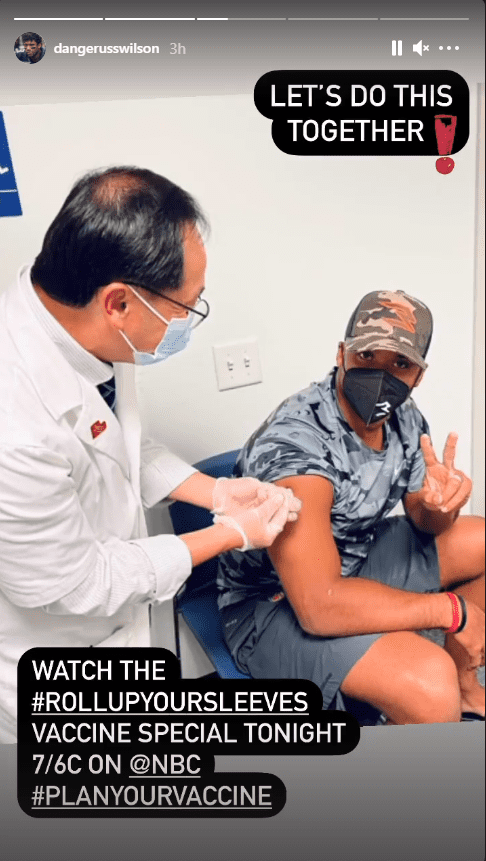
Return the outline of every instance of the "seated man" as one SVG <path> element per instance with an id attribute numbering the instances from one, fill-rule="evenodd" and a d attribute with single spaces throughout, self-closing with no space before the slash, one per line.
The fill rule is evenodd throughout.
<path id="1" fill-rule="evenodd" d="M 378 291 L 365 295 L 349 321 L 344 342 L 339 345 L 336 367 L 326 378 L 285 400 L 245 444 L 235 471 L 290 488 L 303 503 L 299 521 L 289 524 L 268 551 L 230 552 L 220 559 L 220 604 L 227 643 L 239 668 L 257 678 L 303 678 L 313 680 L 322 690 L 324 708 L 343 707 L 342 693 L 376 706 L 393 724 L 461 721 L 461 712 L 484 716 L 484 690 L 478 682 L 476 669 L 484 663 L 484 530 L 482 517 L 457 516 L 471 494 L 472 481 L 453 466 L 457 435 L 449 434 L 441 464 L 433 451 L 427 424 L 409 395 L 422 379 L 432 332 L 432 317 L 426 305 L 402 292 Z M 415 632 L 429 627 L 446 630 L 445 649 Z M 407 517 L 386 517 L 402 499 Z"/>

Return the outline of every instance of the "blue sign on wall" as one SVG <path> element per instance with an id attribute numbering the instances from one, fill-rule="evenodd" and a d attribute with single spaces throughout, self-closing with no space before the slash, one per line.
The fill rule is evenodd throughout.
<path id="1" fill-rule="evenodd" d="M 22 211 L 16 182 L 8 144 L 5 126 L 2 112 L 0 110 L 0 217 L 5 216 L 15 216 L 22 215 Z"/>

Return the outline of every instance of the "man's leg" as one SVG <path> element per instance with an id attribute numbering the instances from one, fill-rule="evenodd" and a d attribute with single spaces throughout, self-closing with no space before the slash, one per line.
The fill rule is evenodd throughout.
<path id="1" fill-rule="evenodd" d="M 477 517 L 460 517 L 451 528 L 433 540 L 416 530 L 403 518 L 388 518 L 380 524 L 378 536 L 359 575 L 401 588 L 406 588 L 417 592 L 426 590 L 432 586 L 454 589 L 484 609 L 484 520 Z M 457 644 L 453 636 L 447 638 L 448 651 L 456 667 L 456 685 L 460 687 L 462 703 L 461 711 L 473 711 L 484 715 L 484 690 L 478 682 L 476 672 L 466 670 L 469 663 L 468 655 Z M 424 638 L 412 633 L 403 632 L 403 634 L 385 635 L 380 642 L 400 642 L 396 639 L 404 636 L 416 655 L 422 655 Z M 371 692 L 368 696 L 370 703 L 374 694 L 383 695 L 379 678 L 375 680 L 373 658 L 381 653 L 378 642 L 369 651 Z M 346 681 L 348 685 L 366 685 L 366 679 L 362 677 L 363 666 L 361 661 L 355 665 L 357 678 L 349 674 Z M 440 661 L 439 654 L 448 659 L 449 655 L 440 648 L 431 643 L 435 660 Z M 419 665 L 412 672 L 417 673 L 418 686 L 424 674 Z M 384 657 L 388 665 L 393 666 L 386 653 Z M 420 646 L 412 647 L 418 638 L 421 642 Z M 391 718 L 390 710 L 384 707 L 384 712 Z M 388 678 L 381 681 L 388 685 Z M 345 685 L 342 691 L 349 693 Z M 368 656 L 363 655 L 363 663 Z"/>
<path id="2" fill-rule="evenodd" d="M 485 543 L 484 521 L 481 517 L 464 516 L 459 518 L 451 528 L 436 538 L 441 582 L 442 586 L 464 596 L 466 600 L 476 603 L 481 609 L 485 609 L 485 577 L 484 573 Z M 485 715 L 485 690 L 479 683 L 475 669 L 469 669 L 469 657 L 453 635 L 446 636 L 445 648 L 456 663 L 462 699 L 462 711 L 470 711 Z"/>
<path id="3" fill-rule="evenodd" d="M 351 697 L 369 702 L 386 714 L 390 721 L 397 724 L 456 722 L 461 720 L 461 695 L 456 667 L 450 656 L 438 645 L 412 632 L 395 632 L 381 636 L 357 662 L 348 673 L 341 685 L 341 691 Z"/>
<path id="4" fill-rule="evenodd" d="M 395 723 L 426 723 L 459 721 L 461 716 L 459 688 L 455 664 L 443 648 L 416 634 L 409 632 L 336 638 L 321 638 L 304 633 L 288 602 L 284 600 L 275 605 L 265 602 L 257 604 L 248 638 L 242 642 L 239 652 L 242 668 L 256 678 L 302 678 L 311 680 L 319 686 L 323 694 L 324 707 L 328 709 L 339 687 L 343 693 L 369 703 L 382 711 Z M 229 631 L 238 626 L 238 607 L 228 614 Z M 229 639 L 230 648 L 233 637 L 230 632 Z M 240 608 L 242 619 L 246 611 Z"/>

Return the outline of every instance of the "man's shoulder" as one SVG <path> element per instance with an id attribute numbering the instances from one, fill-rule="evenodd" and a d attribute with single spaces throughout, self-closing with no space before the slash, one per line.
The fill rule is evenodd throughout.
<path id="1" fill-rule="evenodd" d="M 58 425 L 45 408 L 40 398 L 33 381 L 23 367 L 11 365 L 4 367 L 5 373 L 0 380 L 0 447 L 4 446 L 9 448 L 46 446 L 53 445 L 54 436 L 59 434 Z M 0 351 L 0 363 L 2 363 L 2 356 Z"/>
<path id="2" fill-rule="evenodd" d="M 16 346 L 17 332 L 19 326 L 26 330 L 35 329 L 30 313 L 23 302 L 22 293 L 18 281 L 14 281 L 0 292 L 0 361 L 2 369 L 0 381 L 8 385 L 11 381 L 9 376 L 11 367 L 17 367 L 19 363 L 18 351 Z"/>
<path id="3" fill-rule="evenodd" d="M 339 444 L 338 439 L 341 433 L 332 394 L 330 390 L 330 382 L 327 378 L 321 382 L 312 383 L 305 389 L 299 391 L 285 399 L 258 428 L 244 446 L 238 460 L 238 467 L 242 474 L 251 474 L 272 482 L 285 475 L 327 472 L 335 459 L 332 452 Z"/>
<path id="4" fill-rule="evenodd" d="M 396 415 L 400 426 L 403 430 L 423 433 L 422 427 L 428 427 L 427 421 L 412 398 L 409 398 L 405 403 L 396 410 Z"/>
<path id="5" fill-rule="evenodd" d="M 263 442 L 267 439 L 274 440 L 281 436 L 285 437 L 296 432 L 304 424 L 310 426 L 316 423 L 316 411 L 324 401 L 322 388 L 324 384 L 313 382 L 307 387 L 285 398 L 270 414 L 252 435 L 245 445 L 244 449 L 248 450 L 257 442 Z"/>
<path id="6" fill-rule="evenodd" d="M 0 326 L 9 325 L 8 316 L 12 311 L 20 316 L 25 315 L 25 303 L 23 299 L 23 286 L 25 282 L 24 278 L 28 277 L 28 267 L 22 267 L 18 272 L 16 277 L 6 282 L 4 286 L 0 287 Z"/>
<path id="7" fill-rule="evenodd" d="M 46 427 L 50 424 L 47 411 L 39 394 L 33 367 L 40 373 L 44 356 L 43 343 L 38 337 L 39 327 L 22 301 L 21 293 L 18 283 L 13 282 L 0 295 L 0 366 L 2 370 L 0 377 L 0 446 L 36 446 L 44 443 Z M 26 361 L 25 352 L 21 347 L 27 343 L 31 352 L 31 362 Z M 53 419 L 52 424 L 54 429 L 56 425 Z M 18 336 L 21 328 L 21 340 Z"/>
<path id="8" fill-rule="evenodd" d="M 9 383 L 10 366 L 15 365 L 17 360 L 16 356 L 15 337 L 11 316 L 11 310 L 15 302 L 15 296 L 11 285 L 0 293 L 0 360 L 2 371 L 0 378 L 0 385 Z"/>
<path id="9" fill-rule="evenodd" d="M 31 64 L 35 64 L 41 61 L 45 54 L 45 48 L 42 48 L 41 51 L 40 55 L 37 59 L 33 60 L 30 60 Z"/>
<path id="10" fill-rule="evenodd" d="M 420 437 L 424 434 L 430 434 L 429 424 L 411 397 L 407 402 L 397 409 L 394 415 L 392 427 L 394 426 L 397 432 L 407 458 L 412 458 L 420 449 Z"/>

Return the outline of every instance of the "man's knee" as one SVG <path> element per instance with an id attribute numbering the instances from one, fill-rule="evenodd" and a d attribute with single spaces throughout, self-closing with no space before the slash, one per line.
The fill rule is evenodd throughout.
<path id="1" fill-rule="evenodd" d="M 462 529 L 462 543 L 470 553 L 477 554 L 484 567 L 485 543 L 485 518 L 478 516 L 469 515 L 460 517 L 456 522 L 455 527 Z"/>
<path id="2" fill-rule="evenodd" d="M 410 711 L 411 722 L 418 723 L 457 722 L 461 716 L 461 696 L 456 667 L 452 659 L 445 651 L 441 650 L 436 653 L 424 656 L 415 667 L 411 683 L 410 697 L 407 705 Z"/>
<path id="3" fill-rule="evenodd" d="M 420 723 L 453 722 L 460 720 L 460 692 L 456 667 L 451 657 L 439 646 L 412 632 L 397 632 L 384 635 L 375 643 L 353 668 L 344 681 L 342 689 L 345 694 L 367 701 L 381 710 L 395 723 Z"/>
<path id="4" fill-rule="evenodd" d="M 451 527 L 436 537 L 436 543 L 442 584 L 446 586 L 459 582 L 476 578 L 484 573 L 485 561 L 485 521 L 481 516 L 460 516 Z"/>

